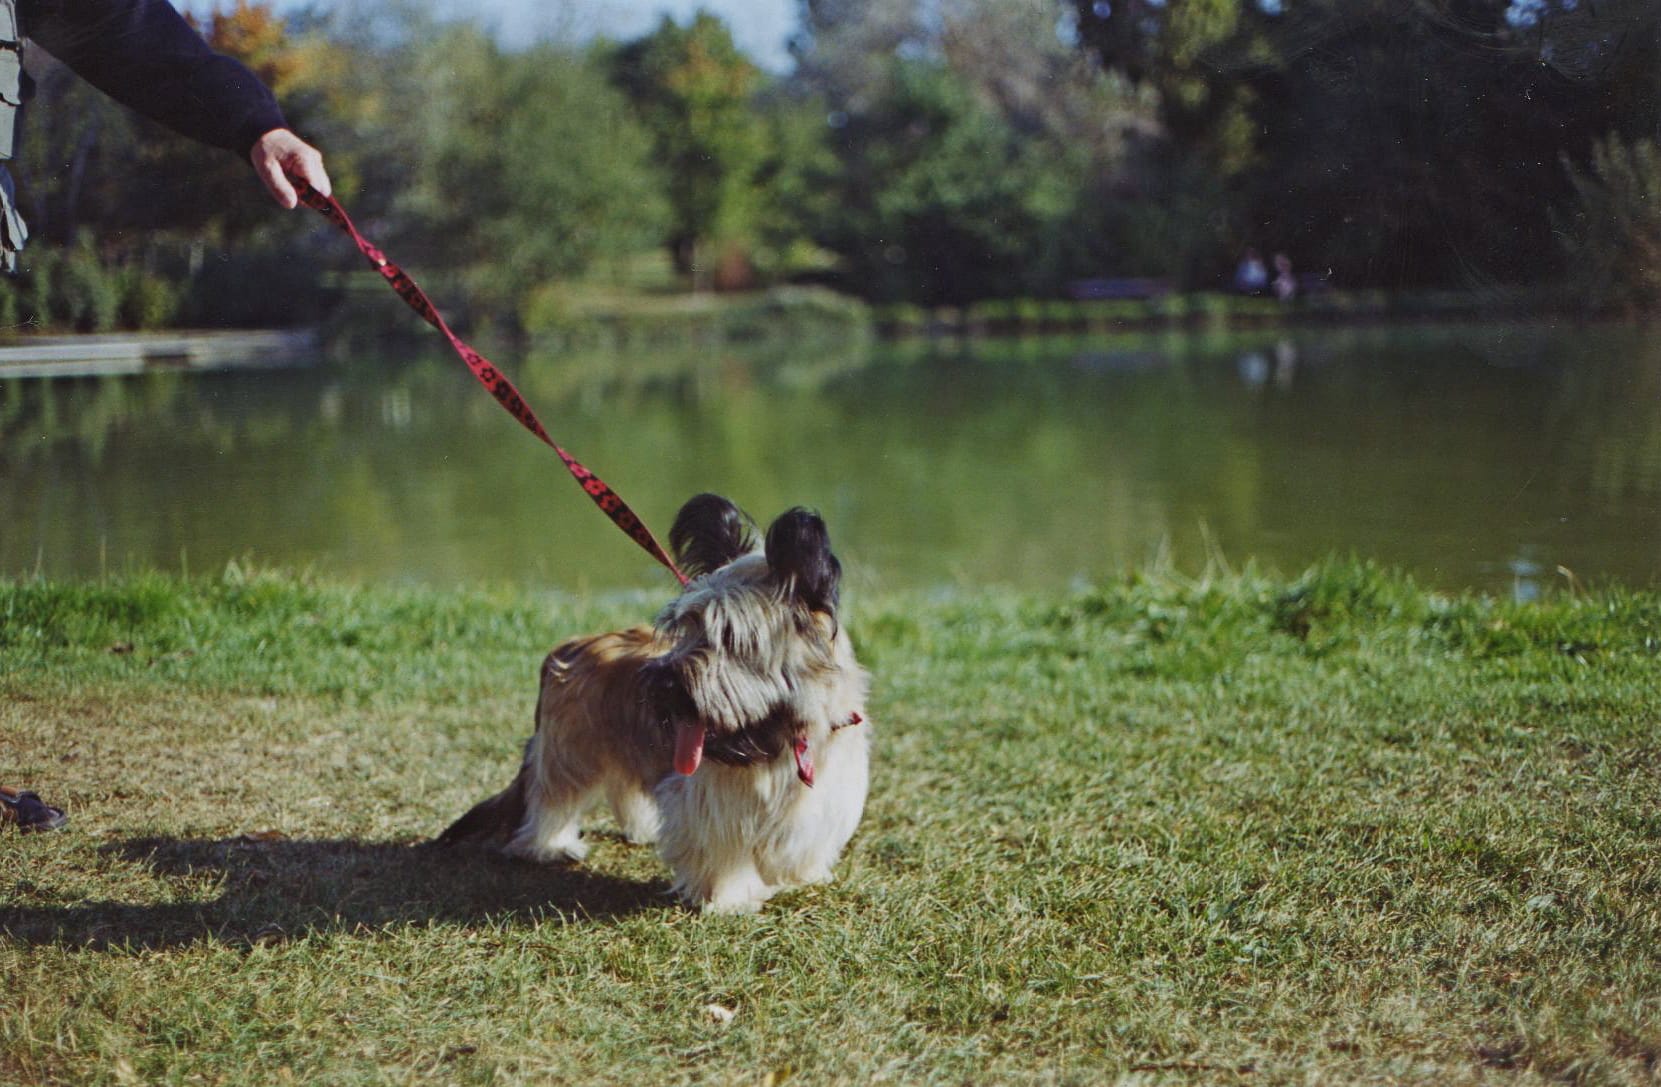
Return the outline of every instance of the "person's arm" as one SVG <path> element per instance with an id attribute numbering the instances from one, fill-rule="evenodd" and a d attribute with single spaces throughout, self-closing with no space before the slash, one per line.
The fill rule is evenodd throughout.
<path id="1" fill-rule="evenodd" d="M 272 92 L 239 61 L 214 52 L 166 0 L 37 0 L 26 8 L 25 33 L 84 79 L 120 103 L 194 140 L 247 156 L 274 199 L 286 207 L 294 207 L 294 193 L 283 171 L 296 173 L 327 194 L 329 185 L 320 154 L 290 131 Z"/>

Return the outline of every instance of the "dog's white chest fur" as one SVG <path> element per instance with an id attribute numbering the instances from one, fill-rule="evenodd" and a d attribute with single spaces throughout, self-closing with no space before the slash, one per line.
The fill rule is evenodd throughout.
<path id="1" fill-rule="evenodd" d="M 779 887 L 830 882 L 836 860 L 859 823 L 868 789 L 869 726 L 863 725 L 832 733 L 815 759 L 815 781 L 811 789 L 802 783 L 789 759 L 753 769 L 708 763 L 691 776 L 671 775 L 658 784 L 656 796 L 662 818 L 658 850 L 675 874 L 675 891 L 685 900 L 719 912 L 747 912 L 758 908 Z"/>

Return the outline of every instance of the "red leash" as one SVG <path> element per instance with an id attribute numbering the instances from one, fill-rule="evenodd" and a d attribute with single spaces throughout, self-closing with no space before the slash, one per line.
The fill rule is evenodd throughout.
<path id="1" fill-rule="evenodd" d="M 689 580 L 677 567 L 647 527 L 615 491 L 553 440 L 515 387 L 490 361 L 457 336 L 449 327 L 422 289 L 356 229 L 346 212 L 332 196 L 323 195 L 305 181 L 295 178 L 293 182 L 301 202 L 322 214 L 352 239 L 356 246 L 396 292 L 417 314 L 442 333 L 476 378 L 515 419 L 557 454 L 567 469 L 592 500 L 619 527 L 677 578 L 683 587 Z"/>

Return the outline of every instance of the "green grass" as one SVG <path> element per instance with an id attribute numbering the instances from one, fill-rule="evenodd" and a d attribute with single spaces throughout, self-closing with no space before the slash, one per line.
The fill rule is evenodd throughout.
<path id="1" fill-rule="evenodd" d="M 140 576 L 103 584 L 0 583 L 0 777 L 69 806 L 67 831 L 0 840 L 0 1081 L 27 1083 L 1103 1083 L 1654 1083 L 1661 1055 L 1661 596 L 1608 589 L 1524 605 L 1436 595 L 1368 566 L 1333 562 L 1290 582 L 1249 573 L 1196 580 L 1152 574 L 1065 597 L 895 595 L 851 600 L 848 621 L 874 677 L 875 778 L 866 820 L 831 886 L 784 894 L 757 918 L 700 918 L 670 904 L 656 859 L 600 828 L 586 866 L 549 870 L 417 846 L 508 775 L 529 721 L 540 654 L 559 637 L 650 616 L 652 599 L 584 600 L 339 586 L 268 572 L 192 581 Z"/>

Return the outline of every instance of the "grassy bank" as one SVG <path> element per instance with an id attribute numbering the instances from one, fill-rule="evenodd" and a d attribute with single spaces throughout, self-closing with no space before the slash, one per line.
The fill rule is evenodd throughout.
<path id="1" fill-rule="evenodd" d="M 1536 320 L 1553 314 L 1583 319 L 1599 315 L 1580 309 L 1564 291 L 1551 288 L 1494 288 L 1482 290 L 1402 291 L 1325 289 L 1284 303 L 1272 298 L 1203 291 L 1165 294 L 1150 298 L 1090 300 L 1032 298 L 989 300 L 962 307 L 879 306 L 875 311 L 876 326 L 886 336 L 951 335 L 1011 336 L 1193 328 L 1254 328 L 1298 324 L 1332 324 L 1464 320 Z"/>
<path id="2" fill-rule="evenodd" d="M 1362 324 L 1415 321 L 1631 318 L 1634 313 L 1586 311 L 1558 287 L 1438 291 L 1324 290 L 1287 303 L 1214 291 L 1180 292 L 1145 298 L 1094 300 L 1022 298 L 984 300 L 960 307 L 875 304 L 820 286 L 780 286 L 736 293 L 692 292 L 662 278 L 553 282 L 508 299 L 470 282 L 466 274 L 437 271 L 419 277 L 449 322 L 470 335 L 510 335 L 542 350 L 644 350 L 861 342 L 875 332 L 893 338 L 952 336 L 1032 336 L 1200 328 L 1269 328 L 1299 324 Z M 57 334 L 209 327 L 274 327 L 321 323 L 335 339 L 380 338 L 398 332 L 425 333 L 425 328 L 375 272 L 360 270 L 318 278 L 293 259 L 246 257 L 235 267 L 179 281 L 102 268 L 88 251 L 47 251 L 14 290 L 0 291 L 0 332 Z M 276 275 L 282 290 L 269 288 Z"/>
<path id="3" fill-rule="evenodd" d="M 498 306 L 495 312 L 481 305 L 457 276 L 433 275 L 424 285 L 447 320 L 470 335 L 520 337 L 528 350 L 554 352 L 597 350 L 703 350 L 760 345 L 777 348 L 826 343 L 841 346 L 870 339 L 873 329 L 870 307 L 857 299 L 818 287 L 781 287 L 738 293 L 700 293 L 598 282 L 554 283 L 533 290 L 511 306 Z M 336 339 L 375 339 L 391 332 L 427 333 L 425 327 L 373 272 L 338 277 L 332 281 L 341 299 L 327 322 Z"/>
<path id="4" fill-rule="evenodd" d="M 277 574 L 83 584 L 0 583 L 0 773 L 72 809 L 68 831 L 0 840 L 0 1079 L 23 1082 L 1064 1082 L 1652 1082 L 1661 1058 L 1661 598 L 1610 590 L 1525 606 L 1436 596 L 1367 567 L 1334 563 L 1289 582 L 1244 575 L 1197 581 L 1155 575 L 1061 598 L 884 596 L 850 601 L 849 623 L 873 674 L 877 748 L 872 803 L 835 885 L 786 894 L 757 919 L 697 918 L 670 905 L 654 858 L 601 831 L 585 867 L 549 870 L 413 848 L 508 774 L 528 721 L 539 654 L 558 637 L 649 616 L 653 600 L 597 602 L 335 586 Z"/>

